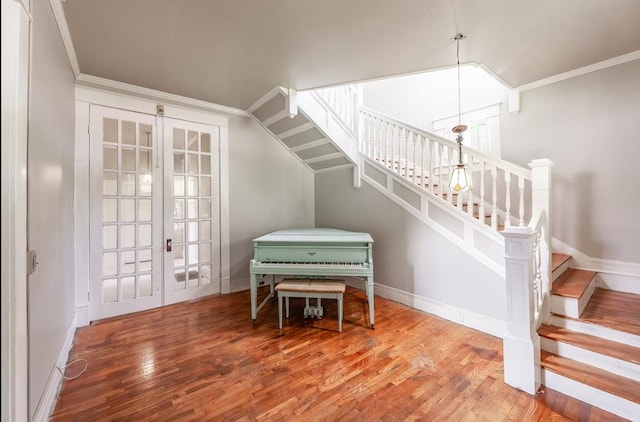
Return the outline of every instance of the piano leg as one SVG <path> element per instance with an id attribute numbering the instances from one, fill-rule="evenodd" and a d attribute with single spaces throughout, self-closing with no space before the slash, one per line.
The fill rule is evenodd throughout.
<path id="1" fill-rule="evenodd" d="M 256 324 L 257 314 L 257 279 L 256 274 L 251 273 L 250 276 L 250 287 L 251 309 L 251 317 L 254 325 Z"/>
<path id="2" fill-rule="evenodd" d="M 251 315 L 254 325 L 256 324 L 257 314 L 260 309 L 266 304 L 268 300 L 275 297 L 275 292 L 274 288 L 275 284 L 275 275 L 268 275 L 269 279 L 269 293 L 262 302 L 258 306 L 257 301 L 257 290 L 258 288 L 257 275 L 252 273 L 250 275 Z"/>
<path id="3" fill-rule="evenodd" d="M 370 322 L 372 330 L 375 328 L 374 309 L 374 283 L 373 278 L 374 277 L 370 276 L 366 278 L 366 295 L 368 300 L 369 314 Z"/>

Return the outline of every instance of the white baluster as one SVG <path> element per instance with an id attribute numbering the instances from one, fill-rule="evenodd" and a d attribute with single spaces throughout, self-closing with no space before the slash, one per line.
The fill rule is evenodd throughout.
<path id="1" fill-rule="evenodd" d="M 427 146 L 427 139 L 423 136 L 419 134 L 420 156 L 420 185 L 426 189 L 425 158 L 425 149 Z"/>
<path id="2" fill-rule="evenodd" d="M 398 133 L 398 128 L 396 124 L 394 124 L 396 123 L 392 124 L 391 137 L 390 161 L 392 171 L 395 171 L 395 165 L 397 152 L 396 149 L 396 141 Z"/>
<path id="3" fill-rule="evenodd" d="M 505 190 L 505 228 L 511 226 L 511 209 L 510 211 L 511 203 L 511 190 L 510 192 L 511 184 L 511 174 L 508 170 L 504 170 Z"/>
<path id="4" fill-rule="evenodd" d="M 429 157 L 429 173 L 428 175 L 429 179 L 430 191 L 435 194 L 435 187 L 434 189 L 435 181 L 434 173 L 435 153 L 436 153 L 433 139 L 428 139 L 429 151 L 428 149 Z M 423 178 L 423 183 L 425 183 L 426 188 L 426 178 Z"/>
<path id="5" fill-rule="evenodd" d="M 418 165 L 417 148 L 418 138 L 420 135 L 412 131 L 412 137 L 413 153 L 412 160 L 413 164 L 413 168 L 412 175 L 413 183 L 416 184 L 417 178 L 418 169 Z"/>
<path id="6" fill-rule="evenodd" d="M 443 166 L 443 151 L 444 147 L 441 144 L 437 143 L 437 150 L 438 156 L 437 154 L 438 162 L 438 177 L 439 193 L 439 197 L 444 201 L 444 182 L 442 174 L 443 174 L 442 170 Z M 451 195 L 449 192 L 447 201 L 451 202 Z"/>
<path id="7" fill-rule="evenodd" d="M 524 201 L 524 195 L 525 181 L 524 177 L 520 176 L 519 178 L 518 176 L 519 199 L 519 226 L 521 227 L 525 226 L 524 214 L 525 210 Z"/>
<path id="8" fill-rule="evenodd" d="M 492 165 L 491 171 L 492 179 L 492 200 L 491 223 L 491 227 L 496 231 L 498 227 L 497 200 L 497 176 L 498 172 L 497 167 Z"/>
<path id="9" fill-rule="evenodd" d="M 482 161 L 481 165 L 480 182 L 480 191 L 479 214 L 479 220 L 484 224 L 486 224 L 485 211 L 485 179 L 486 165 L 486 161 Z"/>
<path id="10" fill-rule="evenodd" d="M 474 205 L 473 196 L 471 192 L 467 192 L 467 213 L 470 217 L 474 217 Z M 470 176 L 473 177 L 473 158 L 472 156 L 468 154 L 468 164 L 470 172 Z"/>
<path id="11" fill-rule="evenodd" d="M 409 178 L 408 170 L 409 156 L 409 138 L 411 133 L 408 129 L 404 128 L 403 129 L 402 134 L 403 132 L 404 150 L 404 176 L 405 178 Z"/>

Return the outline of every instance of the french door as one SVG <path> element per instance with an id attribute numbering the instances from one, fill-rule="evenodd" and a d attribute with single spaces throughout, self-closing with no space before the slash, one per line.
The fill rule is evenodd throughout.
<path id="1" fill-rule="evenodd" d="M 179 121 L 146 114 L 98 106 L 90 106 L 90 283 L 89 319 L 93 320 L 125 314 L 218 292 L 219 288 L 218 163 L 219 127 Z"/>
<path id="2" fill-rule="evenodd" d="M 220 134 L 219 127 L 166 118 L 164 122 L 164 146 L 165 188 L 164 203 L 165 215 L 164 228 L 165 240 L 164 281 L 165 303 L 174 303 L 220 292 L 220 278 L 219 169 L 219 156 Z"/>

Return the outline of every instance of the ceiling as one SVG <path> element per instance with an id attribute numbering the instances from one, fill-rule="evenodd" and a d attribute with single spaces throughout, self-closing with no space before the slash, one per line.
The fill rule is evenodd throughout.
<path id="1" fill-rule="evenodd" d="M 640 0 L 236 0 L 65 0 L 63 7 L 81 73 L 245 110 L 276 85 L 300 90 L 419 72 L 454 65 L 456 60 L 455 34 L 462 31 L 466 36 L 460 47 L 460 63 L 482 63 L 509 86 L 516 87 L 605 60 L 640 50 Z"/>

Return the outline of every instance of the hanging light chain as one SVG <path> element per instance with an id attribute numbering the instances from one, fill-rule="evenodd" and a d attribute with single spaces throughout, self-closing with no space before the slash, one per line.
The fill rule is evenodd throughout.
<path id="1" fill-rule="evenodd" d="M 461 123 L 461 93 L 460 64 L 459 52 L 460 44 L 460 40 L 464 38 L 464 34 L 460 33 L 455 36 L 456 44 L 457 69 L 457 76 L 458 98 L 458 125 L 462 124 Z"/>

